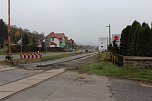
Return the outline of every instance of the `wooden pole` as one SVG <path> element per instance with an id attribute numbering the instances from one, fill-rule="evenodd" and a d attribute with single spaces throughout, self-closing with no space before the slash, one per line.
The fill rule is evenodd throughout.
<path id="1" fill-rule="evenodd" d="M 8 49 L 6 57 L 6 60 L 12 64 L 13 64 L 13 57 L 11 55 L 11 46 L 10 48 L 11 44 L 11 40 L 10 36 L 11 32 L 10 23 L 10 12 L 11 14 L 10 7 L 10 0 L 8 0 Z"/>
<path id="2" fill-rule="evenodd" d="M 8 0 L 8 54 L 10 57 L 10 0 Z"/>

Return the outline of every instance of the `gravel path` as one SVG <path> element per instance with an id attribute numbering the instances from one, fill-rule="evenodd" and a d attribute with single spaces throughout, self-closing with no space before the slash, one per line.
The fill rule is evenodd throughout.
<path id="1" fill-rule="evenodd" d="M 152 101 L 152 85 L 148 84 L 149 85 L 138 83 L 140 82 L 131 81 L 120 79 L 111 79 L 111 91 L 113 95 L 111 96 L 117 100 L 115 101 Z"/>

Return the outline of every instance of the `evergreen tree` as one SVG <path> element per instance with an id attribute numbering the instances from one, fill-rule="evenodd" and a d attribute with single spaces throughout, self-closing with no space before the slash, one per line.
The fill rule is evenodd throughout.
<path id="1" fill-rule="evenodd" d="M 7 32 L 7 26 L 3 20 L 1 18 L 0 21 L 0 48 L 3 48 L 4 42 L 6 38 L 7 40 L 8 33 L 7 35 L 8 30 Z"/>
<path id="2" fill-rule="evenodd" d="M 149 43 L 149 56 L 152 57 L 152 27 L 150 30 Z"/>
<path id="3" fill-rule="evenodd" d="M 140 23 L 136 21 L 134 21 L 132 25 L 133 26 L 128 26 L 123 30 L 121 34 L 122 34 L 121 36 L 120 51 L 122 55 L 133 56 L 152 56 L 152 28 L 150 28 L 148 24 L 144 22 L 144 24 L 143 22 L 141 26 Z"/>
<path id="4" fill-rule="evenodd" d="M 132 26 L 128 26 L 124 29 L 123 30 L 121 34 L 120 45 L 120 50 L 121 54 L 125 56 L 125 55 L 129 54 L 127 52 L 128 44 L 129 39 L 128 41 L 129 38 L 129 34 L 131 27 Z"/>
<path id="5" fill-rule="evenodd" d="M 136 37 L 138 33 L 138 31 L 140 27 L 140 23 L 136 21 L 134 21 L 130 30 L 128 37 L 128 45 L 127 52 L 128 54 L 127 55 L 131 56 L 135 56 L 136 54 L 136 43 L 137 37 Z"/>
<path id="6" fill-rule="evenodd" d="M 116 45 L 116 41 L 113 41 L 113 52 L 117 54 L 119 54 L 119 48 L 117 44 Z"/>
<path id="7" fill-rule="evenodd" d="M 143 45 L 141 46 L 145 46 L 140 48 L 143 48 L 143 52 L 142 55 L 145 56 L 150 56 L 150 37 L 149 39 L 150 35 L 150 28 L 148 24 L 147 23 L 143 23 L 142 26 L 144 29 L 144 33 L 142 34 L 144 34 L 142 38 L 143 38 L 142 43 Z"/>

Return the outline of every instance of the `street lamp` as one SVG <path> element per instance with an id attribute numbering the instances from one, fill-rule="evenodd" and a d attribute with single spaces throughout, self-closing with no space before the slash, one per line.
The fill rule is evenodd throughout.
<path id="1" fill-rule="evenodd" d="M 105 26 L 109 28 L 109 46 L 111 43 L 111 28 L 110 24 L 107 26 Z"/>
<path id="2" fill-rule="evenodd" d="M 11 39 L 10 38 L 10 32 L 11 34 L 10 27 L 10 0 L 8 0 L 8 52 L 6 56 L 6 60 L 10 61 L 12 63 L 11 49 L 11 48 L 10 45 L 11 47 L 10 43 Z"/>

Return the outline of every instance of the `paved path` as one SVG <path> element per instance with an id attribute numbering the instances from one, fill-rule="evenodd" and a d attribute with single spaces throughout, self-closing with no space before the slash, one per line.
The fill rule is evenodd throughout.
<path id="1" fill-rule="evenodd" d="M 49 78 L 59 74 L 65 71 L 63 70 L 65 69 L 55 69 L 57 70 L 52 70 L 41 73 L 37 75 L 32 76 L 28 78 L 27 78 L 14 82 L 4 85 L 0 86 L 0 99 L 3 99 L 22 90 L 32 86 L 41 82 L 48 79 Z"/>
<path id="2" fill-rule="evenodd" d="M 10 70 L 9 68 L 12 68 L 10 67 L 6 67 L 6 69 L 4 68 L 5 71 L 0 71 L 0 86 L 6 84 L 16 81 L 21 79 L 26 78 L 30 76 L 38 74 L 42 72 L 42 70 L 37 70 L 31 71 L 20 69 L 17 68 L 13 69 Z M 8 69 L 9 69 L 9 70 L 5 70 Z"/>
<path id="3" fill-rule="evenodd" d="M 111 97 L 110 99 L 111 94 L 109 90 L 110 83 L 106 77 L 98 77 L 93 75 L 79 74 L 75 72 L 71 72 L 69 71 L 49 79 L 41 84 L 29 89 L 27 89 L 10 97 L 9 99 L 6 99 L 6 101 L 113 101 Z"/>
<path id="4" fill-rule="evenodd" d="M 17 67 L 13 67 L 9 65 L 0 65 L 0 72 L 10 70 L 15 69 Z"/>
<path id="5" fill-rule="evenodd" d="M 9 67 L 5 68 L 1 68 L 0 71 L 0 72 L 5 71 L 12 70 L 16 68 L 17 67 Z"/>

